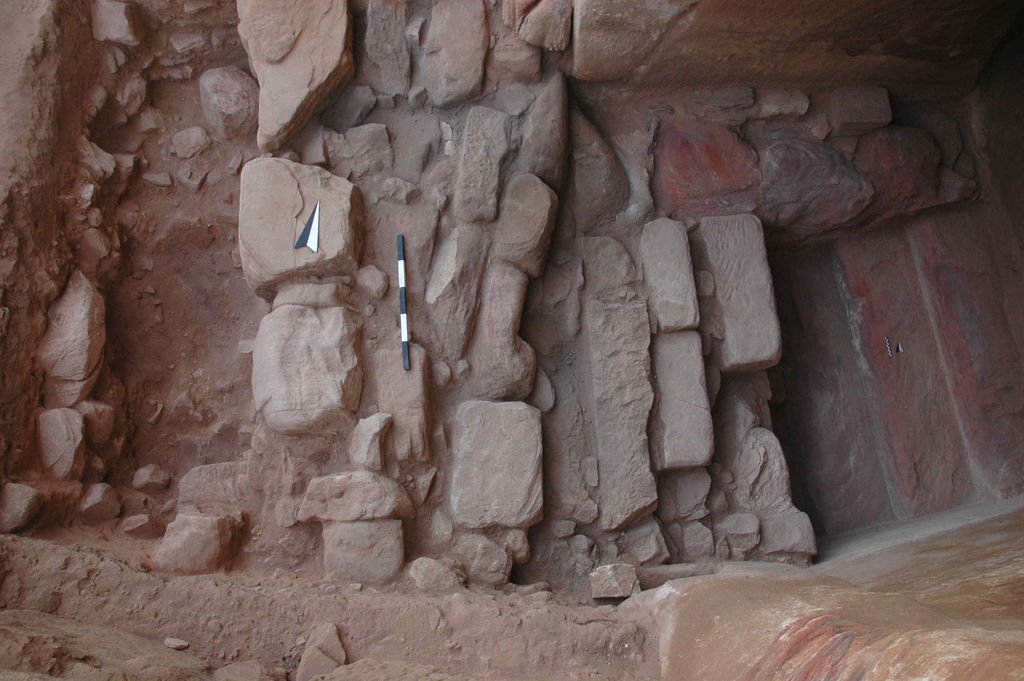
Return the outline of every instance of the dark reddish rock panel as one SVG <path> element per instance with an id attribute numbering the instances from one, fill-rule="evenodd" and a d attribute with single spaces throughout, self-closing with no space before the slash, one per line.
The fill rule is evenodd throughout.
<path id="1" fill-rule="evenodd" d="M 896 492 L 909 515 L 916 516 L 953 507 L 971 498 L 970 466 L 944 374 L 941 349 L 935 336 L 928 304 L 916 276 L 913 252 L 903 233 L 890 230 L 860 239 L 837 242 L 836 255 L 851 301 L 850 330 L 859 341 L 859 351 L 877 386 L 877 398 L 884 412 L 884 433 L 890 449 L 889 468 Z"/>
<path id="2" fill-rule="evenodd" d="M 1024 366 L 1021 348 L 1014 341 L 1008 316 L 1020 314 L 1020 300 L 1008 301 L 999 276 L 993 250 L 1002 246 L 988 228 L 975 229 L 980 217 L 977 211 L 958 211 L 915 220 L 908 228 L 908 235 L 918 254 L 921 278 L 930 293 L 936 332 L 950 377 L 951 402 L 959 411 L 970 452 L 984 483 L 1001 497 L 1019 493 L 1024 485 L 1024 400 Z"/>
<path id="3" fill-rule="evenodd" d="M 664 120 L 660 126 L 655 144 L 655 197 L 659 206 L 668 211 L 688 215 L 726 215 L 753 211 L 758 202 L 760 177 L 755 151 L 726 126 L 698 121 Z"/>
<path id="4" fill-rule="evenodd" d="M 819 533 L 835 534 L 892 520 L 900 515 L 888 492 L 888 478 L 884 464 L 888 452 L 879 426 L 887 413 L 874 395 L 870 377 L 863 369 L 854 335 L 850 331 L 847 313 L 848 297 L 835 263 L 834 244 L 822 244 L 811 248 L 775 253 L 772 263 L 783 338 L 783 358 L 779 373 L 785 377 L 785 393 L 777 396 L 783 400 L 773 406 L 773 424 L 789 460 L 795 505 L 811 514 Z"/>

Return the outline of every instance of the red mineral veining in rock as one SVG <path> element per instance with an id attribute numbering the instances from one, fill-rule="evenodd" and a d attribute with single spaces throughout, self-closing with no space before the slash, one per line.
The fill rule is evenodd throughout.
<path id="1" fill-rule="evenodd" d="M 696 121 L 663 121 L 655 145 L 655 191 L 659 205 L 686 215 L 725 215 L 752 211 L 758 202 L 760 177 L 756 153 L 726 126 Z"/>

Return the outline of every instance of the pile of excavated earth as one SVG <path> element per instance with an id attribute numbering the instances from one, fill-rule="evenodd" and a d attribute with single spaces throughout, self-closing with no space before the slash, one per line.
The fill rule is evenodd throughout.
<path id="1" fill-rule="evenodd" d="M 32 239 L 27 227 L 0 239 L 5 302 L 43 299 L 46 306 L 0 317 L 10 347 L 2 378 L 19 393 L 3 402 L 0 583 L 0 667 L 22 670 L 14 678 L 203 679 L 215 665 L 214 681 L 342 679 L 577 678 L 653 678 L 659 664 L 649 611 L 609 605 L 672 579 L 728 571 L 743 561 L 806 567 L 817 550 L 811 522 L 792 502 L 786 456 L 771 426 L 782 341 L 766 247 L 833 238 L 974 196 L 974 164 L 953 120 L 936 109 L 919 115 L 919 127 L 894 126 L 890 94 L 882 87 L 672 89 L 600 85 L 619 76 L 621 55 L 606 40 L 615 0 L 308 0 L 304 1 L 94 0 L 89 3 L 21 3 L 12 22 L 11 82 L 40 98 L 22 121 L 68 119 L 50 137 L 19 127 L 21 146 L 60 149 L 37 189 L 12 190 L 12 220 L 47 225 L 54 238 Z M 686 21 L 685 12 L 638 14 L 625 42 Z M 399 321 L 400 283 L 407 288 L 411 365 L 404 369 Z M 398 280 L 396 239 L 405 241 L 405 281 Z M 315 216 L 314 241 L 295 246 Z M 54 197 L 45 220 L 37 198 Z"/>

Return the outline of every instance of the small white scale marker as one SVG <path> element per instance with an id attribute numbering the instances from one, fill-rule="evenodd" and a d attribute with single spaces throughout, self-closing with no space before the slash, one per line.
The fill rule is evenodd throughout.
<path id="1" fill-rule="evenodd" d="M 315 253 L 318 251 L 320 224 L 320 203 L 319 200 L 316 204 L 312 213 L 308 219 L 295 245 L 296 250 L 305 246 Z"/>

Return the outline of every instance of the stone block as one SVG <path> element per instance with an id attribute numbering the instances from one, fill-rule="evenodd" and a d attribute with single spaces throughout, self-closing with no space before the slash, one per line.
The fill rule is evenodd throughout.
<path id="1" fill-rule="evenodd" d="M 699 321 L 699 309 L 690 256 L 687 227 L 684 223 L 664 218 L 645 224 L 640 238 L 640 253 L 645 284 L 648 292 L 648 305 L 654 331 L 668 332 L 696 328 Z"/>
<path id="2" fill-rule="evenodd" d="M 327 522 L 323 526 L 324 568 L 327 577 L 336 581 L 378 584 L 388 582 L 401 570 L 404 560 L 402 521 L 396 519 L 349 522 Z"/>
<path id="3" fill-rule="evenodd" d="M 600 566 L 591 572 L 589 579 L 590 592 L 593 599 L 614 598 L 626 598 L 640 592 L 640 586 L 635 567 L 630 564 L 610 564 Z"/>
<path id="4" fill-rule="evenodd" d="M 637 299 L 608 302 L 598 299 L 587 299 L 584 310 L 591 351 L 590 364 L 590 387 L 596 404 L 592 420 L 601 480 L 598 490 L 601 528 L 609 531 L 625 526 L 653 509 L 658 499 L 648 451 L 647 424 L 653 401 L 653 393 L 650 382 L 649 327 L 646 304 Z"/>
<path id="5" fill-rule="evenodd" d="M 363 382 L 363 370 L 357 354 L 357 347 L 360 331 L 360 320 L 355 314 L 342 307 L 316 309 L 294 305 L 287 305 L 272 311 L 261 320 L 254 345 L 252 378 L 253 398 L 268 425 L 279 432 L 296 433 L 339 428 L 350 423 L 353 411 L 358 408 Z"/>
<path id="6" fill-rule="evenodd" d="M 339 521 L 344 522 L 398 518 L 413 518 L 415 510 L 405 490 L 395 481 L 368 471 L 355 471 L 313 478 L 309 483 L 298 512 L 298 522 L 318 521 L 323 522 Z"/>
<path id="7" fill-rule="evenodd" d="M 441 0 L 433 5 L 419 66 L 421 83 L 425 86 L 434 105 L 442 108 L 460 103 L 479 92 L 483 78 L 485 61 L 489 45 L 490 35 L 485 7 L 481 0 Z"/>
<path id="8" fill-rule="evenodd" d="M 547 259 L 548 250 L 558 210 L 558 198 L 554 191 L 535 175 L 517 174 L 509 183 L 502 198 L 499 217 L 493 232 L 493 255 L 513 265 L 533 278 L 539 277 L 543 272 Z"/>
<path id="9" fill-rule="evenodd" d="M 892 121 L 892 113 L 888 91 L 882 87 L 868 86 L 839 87 L 832 91 L 829 100 L 829 119 L 835 135 L 844 135 L 857 134 L 886 126 Z"/>
<path id="10" fill-rule="evenodd" d="M 658 485 L 658 517 L 664 522 L 697 520 L 707 516 L 708 511 L 705 503 L 711 486 L 711 477 L 704 468 L 693 468 L 691 469 L 666 472 L 659 476 Z"/>
<path id="11" fill-rule="evenodd" d="M 761 538 L 760 547 L 764 552 L 769 554 L 779 552 L 812 555 L 816 552 L 816 542 L 813 528 L 807 515 L 795 509 L 785 513 L 761 517 Z"/>
<path id="12" fill-rule="evenodd" d="M 257 0 L 238 0 L 238 31 L 259 84 L 258 130 L 257 141 L 262 151 L 274 151 L 302 128 L 328 95 L 353 73 L 354 67 L 351 48 L 352 30 L 348 4 L 345 0 L 314 0 L 298 3 L 270 3 Z"/>
<path id="13" fill-rule="evenodd" d="M 479 289 L 486 262 L 487 242 L 479 226 L 461 224 L 456 226 L 439 248 L 431 268 L 425 296 L 429 316 L 439 337 L 441 356 L 450 361 L 456 361 L 462 357 L 474 328 L 479 301 Z"/>
<path id="14" fill-rule="evenodd" d="M 691 247 L 695 268 L 710 272 L 714 279 L 714 295 L 701 302 L 701 335 L 720 338 L 720 367 L 723 372 L 750 372 L 770 367 L 777 363 L 781 354 L 781 334 L 776 310 L 771 273 L 767 259 L 761 222 L 754 216 L 750 214 L 703 218 L 691 237 Z"/>
<path id="15" fill-rule="evenodd" d="M 87 278 L 77 270 L 69 279 L 64 292 L 48 309 L 46 331 L 38 347 L 37 355 L 40 365 L 46 373 L 45 404 L 50 407 L 69 407 L 86 397 L 97 380 L 105 341 L 105 304 L 102 296 Z"/>
<path id="16" fill-rule="evenodd" d="M 391 431 L 386 441 L 386 449 L 390 459 L 401 462 L 408 461 L 424 462 L 430 460 L 430 442 L 431 428 L 429 404 L 430 398 L 429 386 L 430 376 L 427 354 L 419 345 L 410 344 L 410 371 L 403 370 L 401 349 L 379 349 L 375 355 L 375 374 L 378 409 L 392 415 Z"/>
<path id="17" fill-rule="evenodd" d="M 487 107 L 478 106 L 472 108 L 467 116 L 460 147 L 457 175 L 454 192 L 453 207 L 454 214 L 460 219 L 469 222 L 491 222 L 497 214 L 502 162 L 509 149 L 508 132 L 511 120 L 508 115 Z"/>
<path id="18" fill-rule="evenodd" d="M 44 473 L 51 478 L 62 480 L 76 480 L 81 478 L 85 464 L 84 423 L 82 415 L 73 409 L 65 408 L 41 410 L 37 417 L 37 425 L 40 459 Z"/>
<path id="19" fill-rule="evenodd" d="M 502 547 L 487 537 L 476 534 L 469 534 L 458 537 L 450 553 L 463 564 L 468 579 L 473 583 L 488 586 L 495 586 L 507 582 L 512 566 L 512 560 L 507 551 Z"/>
<path id="20" fill-rule="evenodd" d="M 349 459 L 351 463 L 365 470 L 379 472 L 384 469 L 384 460 L 382 448 L 382 442 L 391 430 L 392 418 L 390 414 L 382 413 L 377 413 L 358 422 L 351 435 L 349 445 Z"/>
<path id="21" fill-rule="evenodd" d="M 236 550 L 243 519 L 240 513 L 228 514 L 207 514 L 195 512 L 180 513 L 168 526 L 162 541 L 153 555 L 154 566 L 160 571 L 188 574 L 199 574 L 211 572 L 228 566 Z"/>
<path id="22" fill-rule="evenodd" d="M 7 482 L 0 487 L 0 533 L 13 533 L 25 528 L 35 517 L 42 506 L 43 500 L 41 493 L 29 485 L 11 482 Z"/>
<path id="23" fill-rule="evenodd" d="M 239 203 L 239 252 L 246 281 L 262 296 L 271 300 L 275 289 L 287 280 L 311 276 L 327 276 L 353 273 L 357 270 L 362 247 L 363 231 L 362 197 L 358 189 L 346 180 L 315 166 L 306 166 L 279 158 L 257 158 L 243 166 Z M 318 203 L 320 207 L 318 251 L 314 252 L 306 247 L 295 249 L 295 244 Z"/>
<path id="24" fill-rule="evenodd" d="M 469 394 L 474 397 L 493 400 L 525 398 L 532 391 L 536 369 L 536 360 L 533 348 L 518 336 L 527 288 L 527 275 L 507 263 L 491 262 L 485 274 L 478 318 L 466 355 L 472 369 L 466 383 Z"/>
<path id="25" fill-rule="evenodd" d="M 256 132 L 258 123 L 257 119 L 259 91 L 256 81 L 246 72 L 235 66 L 225 66 L 208 69 L 199 77 L 200 104 L 205 118 L 214 136 L 223 139 L 231 139 L 248 136 Z"/>
<path id="26" fill-rule="evenodd" d="M 543 499 L 541 460 L 542 448 L 540 411 L 524 403 L 501 403 L 470 401 L 461 404 L 456 413 L 454 427 L 453 463 L 450 490 L 453 519 L 456 525 L 469 528 L 504 527 L 526 527 L 540 520 Z"/>
<path id="27" fill-rule="evenodd" d="M 655 387 L 657 397 L 649 426 L 652 461 L 658 471 L 707 465 L 712 460 L 714 433 L 705 379 L 705 368 L 700 335 L 695 331 L 656 334 L 652 340 L 652 355 Z"/>

